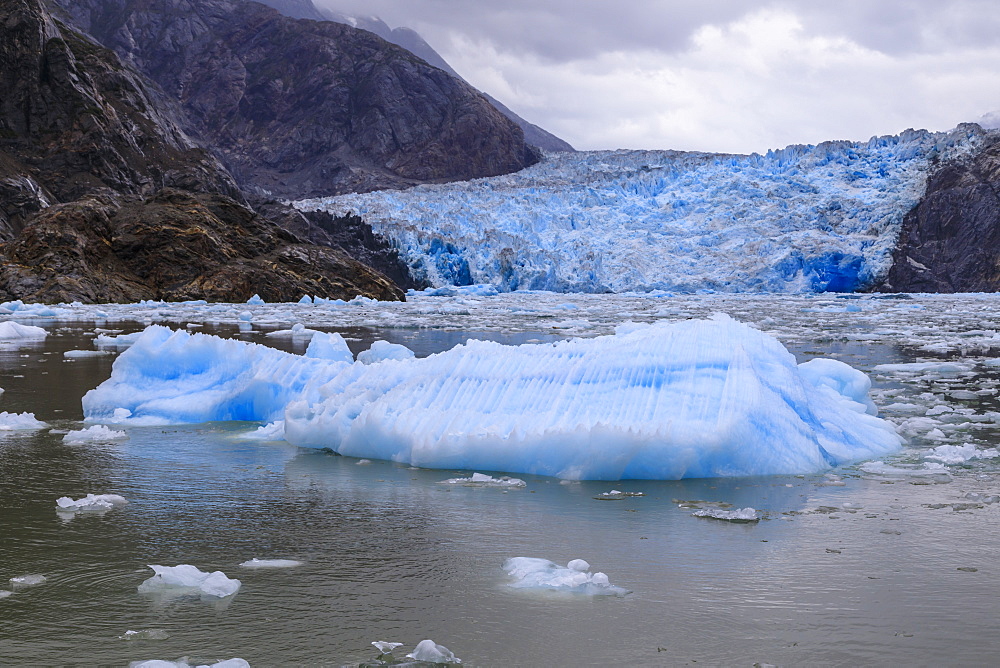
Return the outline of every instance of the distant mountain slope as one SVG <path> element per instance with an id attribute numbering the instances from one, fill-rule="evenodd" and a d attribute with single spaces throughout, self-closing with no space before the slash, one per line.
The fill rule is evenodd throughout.
<path id="1" fill-rule="evenodd" d="M 383 21 L 376 17 L 355 17 L 329 10 L 322 10 L 315 7 L 311 0 L 261 0 L 266 4 L 293 18 L 325 19 L 370 31 L 388 41 L 404 48 L 434 66 L 446 71 L 457 78 L 464 80 L 417 32 L 409 28 L 403 27 L 392 29 Z M 494 107 L 518 125 L 523 130 L 527 143 L 548 151 L 574 151 L 575 149 L 567 142 L 540 127 L 525 120 L 486 92 L 481 91 Z"/>
<path id="2" fill-rule="evenodd" d="M 403 294 L 387 279 L 337 249 L 307 244 L 250 208 L 232 178 L 211 154 L 195 145 L 176 124 L 173 109 L 144 77 L 121 62 L 115 54 L 50 15 L 41 0 L 6 0 L 0 4 L 0 241 L 0 300 L 107 302 L 146 299 L 206 299 L 242 302 L 257 291 L 270 300 L 298 299 L 304 293 L 351 298 L 359 294 L 386 299 L 401 299 Z"/>
<path id="3" fill-rule="evenodd" d="M 322 209 L 334 214 L 355 213 L 394 240 L 412 269 L 436 285 L 488 282 L 503 290 L 532 289 L 581 292 L 671 291 L 782 292 L 851 291 L 872 288 L 888 271 L 903 218 L 920 199 L 935 161 L 975 153 L 989 138 L 978 125 L 964 125 L 949 133 L 912 131 L 859 143 L 840 141 L 745 156 L 661 151 L 609 151 L 551 155 L 542 163 L 517 174 L 479 181 L 298 202 L 300 209 Z"/>
<path id="4" fill-rule="evenodd" d="M 341 192 L 362 191 L 490 176 L 516 171 L 538 160 L 537 153 L 525 143 L 522 132 L 469 86 L 369 32 L 336 23 L 293 20 L 259 3 L 231 0 L 59 0 L 82 27 L 150 77 L 181 104 L 188 117 L 187 130 L 215 150 L 240 182 L 285 198 Z"/>

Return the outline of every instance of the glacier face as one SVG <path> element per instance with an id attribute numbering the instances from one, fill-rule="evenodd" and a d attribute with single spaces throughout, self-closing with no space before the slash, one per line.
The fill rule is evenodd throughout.
<path id="1" fill-rule="evenodd" d="M 384 359 L 370 364 L 304 357 L 248 343 L 153 326 L 116 360 L 111 378 L 83 398 L 86 419 L 101 420 L 128 412 L 136 423 L 284 419 L 284 438 L 295 445 L 331 449 L 343 455 L 387 460 L 428 468 L 504 471 L 578 479 L 670 479 L 812 472 L 893 452 L 902 444 L 893 427 L 873 414 L 866 375 L 836 360 L 815 360 L 800 365 L 775 338 L 720 314 L 708 320 L 623 325 L 614 335 L 516 346 L 476 340 L 425 358 Z"/>
<path id="2" fill-rule="evenodd" d="M 491 283 L 504 291 L 529 289 L 567 292 L 696 291 L 799 293 L 854 290 L 871 284 L 887 272 L 903 216 L 921 197 L 930 165 L 970 150 L 981 142 L 984 130 L 968 123 L 946 134 L 914 130 L 861 142 L 835 141 L 813 146 L 796 145 L 765 154 L 739 155 L 630 150 L 548 155 L 543 162 L 516 174 L 473 181 L 299 201 L 294 204 L 302 210 L 325 210 L 336 215 L 356 213 L 396 244 L 414 273 L 436 286 Z"/>

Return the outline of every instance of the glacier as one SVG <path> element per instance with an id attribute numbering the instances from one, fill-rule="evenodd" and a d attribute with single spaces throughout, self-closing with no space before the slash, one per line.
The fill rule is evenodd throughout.
<path id="1" fill-rule="evenodd" d="M 835 141 L 814 145 L 796 145 L 764 154 L 734 155 L 668 151 L 628 150 L 550 154 L 539 164 L 514 174 L 465 182 L 425 185 L 402 191 L 386 191 L 302 200 L 293 204 L 302 210 L 323 210 L 335 215 L 356 214 L 393 241 L 414 274 L 434 286 L 492 284 L 503 291 L 542 290 L 565 292 L 698 291 L 777 293 L 847 292 L 870 286 L 888 272 L 903 217 L 922 197 L 928 172 L 940 160 L 955 158 L 980 146 L 986 131 L 972 123 L 946 133 L 912 130 L 863 142 Z"/>
<path id="2" fill-rule="evenodd" d="M 614 335 L 517 346 L 474 340 L 428 357 L 388 358 L 368 363 L 297 355 L 255 344 L 152 325 L 115 361 L 110 378 L 82 398 L 86 420 L 145 424 L 237 420 L 271 422 L 284 419 L 284 438 L 294 445 L 328 449 L 353 457 L 389 460 L 426 468 L 517 472 L 577 480 L 666 479 L 812 472 L 897 451 L 902 443 L 892 425 L 875 416 L 866 375 L 839 361 L 820 359 L 800 364 L 776 339 L 723 314 L 708 319 L 623 325 Z"/>

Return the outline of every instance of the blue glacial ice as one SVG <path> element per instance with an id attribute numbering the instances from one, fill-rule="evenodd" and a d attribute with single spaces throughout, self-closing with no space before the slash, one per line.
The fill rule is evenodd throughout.
<path id="1" fill-rule="evenodd" d="M 963 125 L 947 134 L 911 131 L 861 142 L 834 141 L 814 146 L 796 145 L 763 154 L 731 155 L 661 151 L 613 151 L 547 155 L 541 163 L 515 174 L 471 181 L 299 201 L 298 208 L 357 214 L 396 244 L 412 270 L 436 287 L 490 283 L 505 291 L 529 289 L 570 292 L 699 291 L 803 293 L 825 291 L 851 291 L 870 284 L 888 271 L 902 219 L 920 198 L 933 160 L 962 154 L 979 143 L 984 132 L 976 125 Z"/>
<path id="2" fill-rule="evenodd" d="M 570 479 L 669 479 L 813 472 L 894 452 L 902 443 L 891 424 L 875 416 L 866 375 L 838 361 L 820 360 L 800 364 L 775 338 L 720 314 L 712 319 L 624 326 L 614 335 L 533 345 L 510 346 L 475 340 L 427 358 L 386 359 L 370 364 L 296 355 L 255 344 L 152 326 L 115 361 L 111 377 L 82 399 L 87 420 L 147 424 L 233 420 L 284 421 L 284 438 L 294 445 L 328 449 L 353 457 L 389 460 L 419 467 L 526 473 Z"/>

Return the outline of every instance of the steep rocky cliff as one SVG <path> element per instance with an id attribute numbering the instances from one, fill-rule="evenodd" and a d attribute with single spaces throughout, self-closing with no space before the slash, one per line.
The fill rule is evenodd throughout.
<path id="1" fill-rule="evenodd" d="M 241 183 L 280 197 L 293 198 L 489 176 L 516 171 L 538 160 L 537 152 L 524 141 L 523 132 L 471 87 L 374 34 L 336 23 L 295 20 L 259 3 L 236 0 L 58 0 L 80 26 L 156 82 L 185 109 L 188 131 L 214 150 Z"/>
<path id="2" fill-rule="evenodd" d="M 926 192 L 920 203 L 906 215 L 893 256 L 893 266 L 878 290 L 896 292 L 992 292 L 1000 290 L 1000 135 L 993 133 L 983 148 L 970 156 L 942 164 L 928 180 Z"/>
<path id="3" fill-rule="evenodd" d="M 51 16 L 38 0 L 6 0 L 0 6 L 0 241 L 0 299 L 115 301 L 133 301 L 140 298 L 242 300 L 257 292 L 272 300 L 296 299 L 305 293 L 347 298 L 360 294 L 385 299 L 402 299 L 402 292 L 381 275 L 348 258 L 342 251 L 307 244 L 251 210 L 231 176 L 211 154 L 195 145 L 174 121 L 178 111 L 114 54 Z"/>

